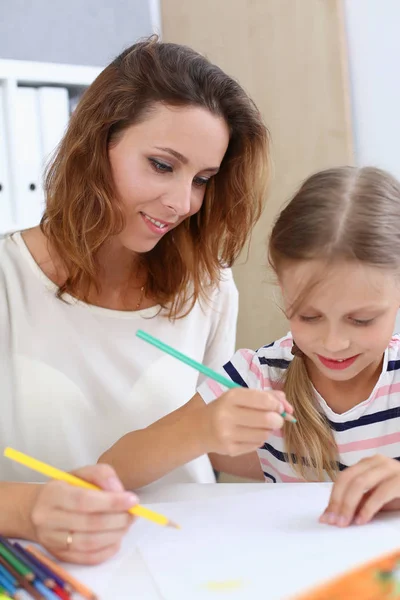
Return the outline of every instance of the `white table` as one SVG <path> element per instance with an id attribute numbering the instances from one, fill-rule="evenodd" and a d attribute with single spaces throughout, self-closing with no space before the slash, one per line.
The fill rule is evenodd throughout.
<path id="1" fill-rule="evenodd" d="M 278 531 L 279 539 L 283 545 L 292 543 L 294 535 L 307 536 L 308 547 L 315 544 L 319 555 L 319 545 L 332 545 L 332 559 L 326 564 L 320 560 L 318 577 L 325 579 L 343 571 L 354 559 L 349 549 L 357 532 L 364 541 L 354 546 L 354 553 L 364 561 L 396 547 L 396 540 L 400 538 L 400 518 L 396 515 L 387 515 L 378 520 L 377 524 L 365 526 L 372 529 L 370 533 L 361 528 L 355 528 L 351 531 L 342 530 L 344 536 L 335 528 L 318 525 L 318 512 L 321 503 L 309 513 L 303 511 L 308 498 L 318 497 L 323 501 L 329 494 L 329 484 L 228 484 L 179 484 L 160 488 L 154 487 L 142 491 L 140 498 L 141 504 L 166 503 L 211 499 L 223 496 L 232 497 L 232 502 L 237 502 L 235 496 L 262 491 L 266 513 L 273 508 L 278 516 L 282 514 L 274 499 L 277 490 L 281 490 L 281 498 L 296 508 L 296 502 L 299 497 L 299 515 L 292 511 L 289 521 L 289 526 L 284 526 L 282 532 Z M 143 520 L 138 520 L 126 537 L 119 555 L 102 565 L 94 567 L 67 566 L 71 573 L 76 576 L 99 594 L 100 600 L 165 600 L 149 572 L 146 564 L 136 546 L 136 541 L 149 531 L 149 524 Z M 287 565 L 282 565 L 280 574 L 276 572 L 276 565 L 271 567 L 275 577 L 287 577 Z M 297 568 L 303 559 L 305 573 L 311 567 L 299 552 L 296 557 Z M 215 597 L 230 600 L 231 594 L 210 594 L 210 600 Z M 309 587 L 310 581 L 306 574 L 299 591 Z M 344 557 L 340 558 L 342 539 L 344 543 Z M 365 543 L 366 535 L 371 544 Z M 163 506 L 165 515 L 168 508 Z M 275 590 L 274 600 L 278 597 Z M 266 599 L 270 598 L 266 590 Z M 268 501 L 269 490 L 272 492 Z M 355 565 L 361 561 L 356 559 Z"/>

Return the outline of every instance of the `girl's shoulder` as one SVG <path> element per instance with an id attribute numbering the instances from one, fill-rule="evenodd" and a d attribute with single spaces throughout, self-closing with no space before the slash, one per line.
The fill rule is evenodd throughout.
<path id="1" fill-rule="evenodd" d="M 243 349 L 238 350 L 231 360 L 224 366 L 224 370 L 230 377 L 235 382 L 248 387 L 266 389 L 276 388 L 280 386 L 285 372 L 293 358 L 291 352 L 293 341 L 291 334 L 289 332 L 287 335 L 271 343 L 261 347 L 257 350 Z"/>
<path id="2" fill-rule="evenodd" d="M 394 333 L 389 343 L 388 348 L 388 370 L 395 370 L 390 367 L 394 367 L 393 361 L 400 361 L 400 337 L 400 333 Z M 397 368 L 400 368 L 400 362 Z"/>

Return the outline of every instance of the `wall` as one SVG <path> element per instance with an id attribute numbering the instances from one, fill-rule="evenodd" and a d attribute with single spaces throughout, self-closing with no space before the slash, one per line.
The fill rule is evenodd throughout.
<path id="1" fill-rule="evenodd" d="M 156 0 L 63 0 L 0 0 L 0 58 L 85 65 L 102 66 L 107 64 L 127 46 L 133 43 L 140 37 L 150 35 L 157 27 L 158 9 Z"/>
<path id="2" fill-rule="evenodd" d="M 352 162 L 352 137 L 347 79 L 347 64 L 341 4 L 339 0 L 218 0 L 185 0 L 161 0 L 163 36 L 166 41 L 185 43 L 204 53 L 241 82 L 258 104 L 271 131 L 273 143 L 274 178 L 266 209 L 254 232 L 248 261 L 244 255 L 235 268 L 235 277 L 240 293 L 240 308 L 237 346 L 258 347 L 285 333 L 288 325 L 276 300 L 276 288 L 272 285 L 267 269 L 266 242 L 274 216 L 306 176 L 317 170 L 340 164 Z"/>
<path id="3" fill-rule="evenodd" d="M 357 164 L 378 166 L 388 170 L 400 179 L 400 154 L 399 150 L 400 130 L 400 79 L 398 75 L 399 70 L 400 42 L 399 28 L 400 18 L 400 2 L 396 0 L 345 0 L 345 12 L 348 46 L 351 87 L 353 124 L 355 145 L 355 160 Z M 396 331 L 400 331 L 400 313 L 396 323 Z"/>

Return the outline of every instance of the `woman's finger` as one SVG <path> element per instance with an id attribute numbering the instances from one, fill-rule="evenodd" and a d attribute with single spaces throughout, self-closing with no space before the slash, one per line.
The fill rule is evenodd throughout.
<path id="1" fill-rule="evenodd" d="M 58 550 L 54 548 L 47 547 L 48 550 L 61 561 L 66 562 L 87 565 L 97 565 L 104 562 L 116 554 L 120 548 L 120 542 L 102 549 L 101 550 L 88 552 L 73 550 Z"/>
<path id="2" fill-rule="evenodd" d="M 133 515 L 125 511 L 118 513 L 79 513 L 58 509 L 48 512 L 46 523 L 46 528 L 58 530 L 70 530 L 84 532 L 108 531 L 128 528 L 132 523 L 134 519 Z"/>
<path id="3" fill-rule="evenodd" d="M 68 511 L 75 512 L 106 513 L 104 512 L 117 513 L 126 511 L 133 506 L 137 504 L 138 500 L 137 496 L 130 492 L 109 492 L 101 490 L 91 490 L 75 487 L 67 483 L 60 481 L 55 481 L 48 484 L 46 492 L 46 504 L 43 508 L 47 510 L 49 505 Z M 39 504 L 43 506 L 44 502 Z"/>
<path id="4" fill-rule="evenodd" d="M 70 530 L 47 530 L 46 534 L 40 542 L 56 551 L 63 552 L 97 553 L 120 542 L 126 532 L 126 528 L 123 529 L 100 532 L 95 532 L 89 533 Z"/>

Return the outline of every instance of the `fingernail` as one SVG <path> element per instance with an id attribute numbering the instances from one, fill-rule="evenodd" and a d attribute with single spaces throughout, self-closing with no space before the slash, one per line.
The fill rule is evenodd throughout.
<path id="1" fill-rule="evenodd" d="M 331 512 L 327 512 L 325 516 L 326 516 L 326 522 L 332 525 L 336 524 L 337 518 L 336 514 Z"/>
<path id="2" fill-rule="evenodd" d="M 118 492 L 123 491 L 123 487 L 121 483 L 118 478 L 117 478 L 113 476 L 108 478 L 107 482 L 109 491 L 113 491 Z"/>
<path id="3" fill-rule="evenodd" d="M 340 527 L 346 526 L 348 524 L 349 520 L 348 518 L 344 516 L 340 516 L 337 521 L 337 525 Z"/>
<path id="4" fill-rule="evenodd" d="M 126 494 L 126 502 L 127 508 L 130 508 L 137 504 L 138 504 L 138 497 L 134 494 L 129 492 L 129 493 Z"/>
<path id="5" fill-rule="evenodd" d="M 357 517 L 356 517 L 355 521 L 354 521 L 356 525 L 360 525 L 364 524 L 365 520 L 364 521 L 363 517 L 359 516 Z"/>

